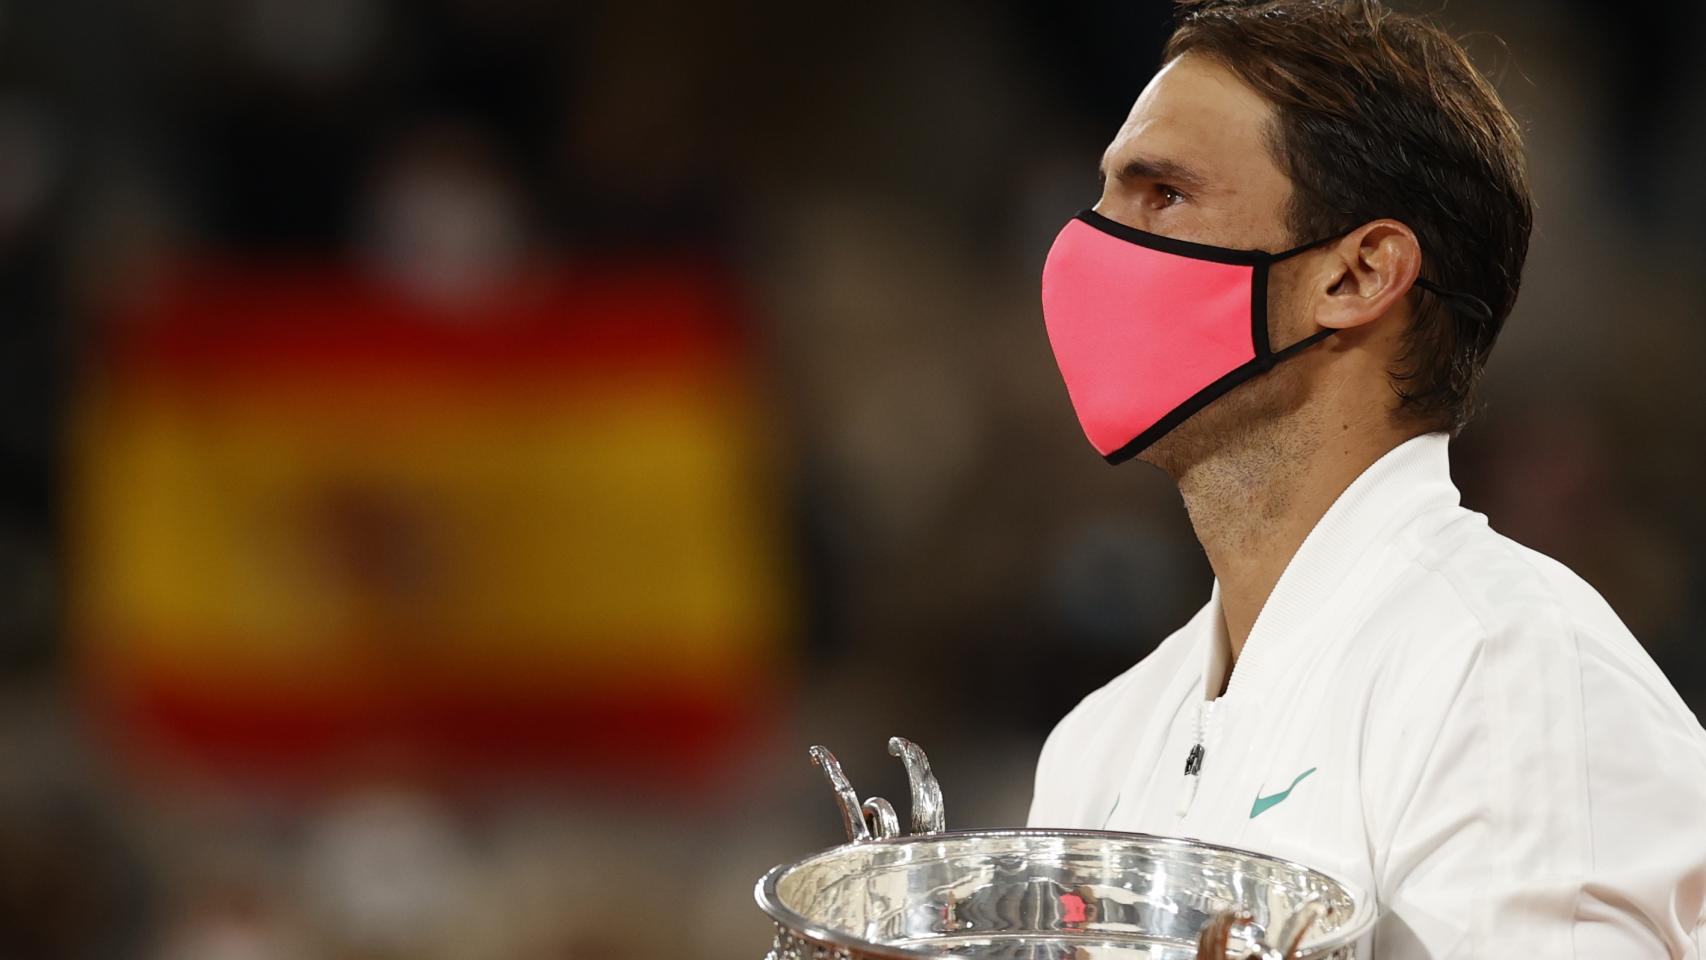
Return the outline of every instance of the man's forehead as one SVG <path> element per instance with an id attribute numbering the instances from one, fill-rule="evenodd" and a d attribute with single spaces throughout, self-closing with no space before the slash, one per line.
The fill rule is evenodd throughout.
<path id="1" fill-rule="evenodd" d="M 1207 181 L 1234 179 L 1249 172 L 1246 168 L 1252 162 L 1270 162 L 1267 135 L 1274 117 L 1271 105 L 1216 62 L 1200 56 L 1185 56 L 1168 63 L 1145 87 L 1101 159 L 1104 175 L 1168 170 L 1181 180 L 1187 172 Z"/>

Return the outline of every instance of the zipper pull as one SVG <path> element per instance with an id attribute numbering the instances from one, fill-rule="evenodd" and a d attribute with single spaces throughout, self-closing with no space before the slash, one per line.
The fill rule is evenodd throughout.
<path id="1" fill-rule="evenodd" d="M 1190 751 L 1185 764 L 1185 783 L 1177 813 L 1178 818 L 1182 819 L 1186 816 L 1194 801 L 1201 778 L 1201 773 L 1206 751 L 1205 745 L 1208 738 L 1209 726 L 1215 706 L 1215 701 L 1206 700 L 1199 703 L 1198 709 L 1196 741 Z"/>
<path id="2" fill-rule="evenodd" d="M 1199 782 L 1205 751 L 1203 744 L 1199 742 L 1192 747 L 1187 758 L 1184 772 L 1186 777 L 1185 786 L 1177 812 L 1178 817 L 1183 818 L 1188 812 L 1194 800 Z"/>
<path id="3" fill-rule="evenodd" d="M 1197 743 L 1191 750 L 1187 758 L 1184 773 L 1189 776 L 1200 776 L 1205 750 L 1203 744 Z"/>

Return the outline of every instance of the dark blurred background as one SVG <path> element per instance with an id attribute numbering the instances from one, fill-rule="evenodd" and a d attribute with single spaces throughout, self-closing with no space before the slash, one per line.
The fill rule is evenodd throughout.
<path id="1" fill-rule="evenodd" d="M 1095 160 L 1156 64 L 1170 9 L 1151 2 L 860 4 L 550 3 L 539 0 L 44 0 L 0 4 L 0 484 L 0 956 L 23 958 L 755 958 L 770 938 L 749 891 L 763 869 L 838 841 L 838 818 L 804 748 L 831 745 L 863 794 L 905 795 L 884 739 L 901 732 L 929 749 L 957 827 L 1018 825 L 1041 738 L 1077 699 L 1135 661 L 1207 598 L 1210 576 L 1169 483 L 1142 465 L 1110 470 L 1085 445 L 1053 368 L 1037 311 L 1040 260 L 1062 221 L 1096 196 Z M 1706 703 L 1706 463 L 1699 426 L 1706 415 L 1706 76 L 1702 6 L 1683 0 L 1628 5 L 1530 0 L 1443 8 L 1525 125 L 1540 208 L 1525 292 L 1491 364 L 1483 414 L 1453 448 L 1465 499 L 1503 531 L 1570 564 L 1606 595 L 1698 714 Z"/>

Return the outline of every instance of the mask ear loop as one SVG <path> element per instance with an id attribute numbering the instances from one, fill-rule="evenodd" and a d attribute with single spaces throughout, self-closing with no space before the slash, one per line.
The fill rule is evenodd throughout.
<path id="1" fill-rule="evenodd" d="M 1306 349 L 1339 332 L 1338 328 L 1322 328 L 1322 329 L 1276 352 L 1270 352 L 1267 356 L 1267 366 L 1271 367 L 1274 364 Z"/>
<path id="2" fill-rule="evenodd" d="M 1271 351 L 1266 336 L 1266 273 L 1272 265 L 1342 238 L 1351 231 L 1347 230 L 1267 256 L 1258 269 L 1257 285 L 1263 289 L 1263 300 L 1261 306 L 1262 321 L 1259 341 L 1259 356 L 1265 368 L 1314 344 L 1338 331 L 1334 329 L 1324 329 L 1278 351 Z M 1490 324 L 1494 321 L 1494 313 L 1485 301 L 1471 294 L 1443 287 L 1419 275 L 1413 286 L 1447 302 L 1448 306 L 1465 309 L 1482 322 Z"/>
<path id="3" fill-rule="evenodd" d="M 1261 370 L 1266 371 L 1282 360 L 1301 352 L 1338 332 L 1336 328 L 1324 328 L 1277 351 L 1272 349 L 1267 328 L 1267 298 L 1269 273 L 1274 264 L 1342 238 L 1350 231 L 1345 231 L 1269 255 L 1255 266 L 1252 288 L 1252 338 L 1256 348 L 1256 362 Z"/>
<path id="4" fill-rule="evenodd" d="M 1483 322 L 1493 323 L 1493 312 L 1485 302 L 1471 294 L 1446 289 L 1423 278 L 1418 278 L 1414 286 L 1447 302 L 1449 307 L 1466 309 Z M 1319 342 L 1339 331 L 1335 328 L 1325 328 L 1278 351 L 1263 351 L 1263 363 L 1266 368 Z M 1266 345 L 1265 328 L 1267 324 L 1263 316 L 1263 345 Z"/>
<path id="5" fill-rule="evenodd" d="M 1424 278 L 1418 277 L 1415 286 L 1443 300 L 1447 301 L 1449 305 L 1460 306 L 1467 309 L 1481 321 L 1489 324 L 1493 322 L 1494 316 L 1492 309 L 1481 299 L 1468 293 L 1451 290 L 1440 286 Z"/>

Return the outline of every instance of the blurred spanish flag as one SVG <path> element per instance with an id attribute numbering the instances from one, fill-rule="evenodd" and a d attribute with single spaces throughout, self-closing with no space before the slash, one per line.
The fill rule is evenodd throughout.
<path id="1" fill-rule="evenodd" d="M 94 714 L 127 758 L 146 767 L 316 779 L 379 756 L 439 771 L 638 777 L 715 769 L 766 716 L 789 612 L 771 439 L 737 300 L 720 274 L 699 264 L 602 263 L 543 273 L 474 304 L 426 304 L 359 272 L 308 268 L 204 265 L 174 271 L 110 322 L 83 378 L 72 449 L 72 625 Z"/>

